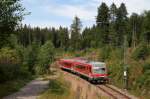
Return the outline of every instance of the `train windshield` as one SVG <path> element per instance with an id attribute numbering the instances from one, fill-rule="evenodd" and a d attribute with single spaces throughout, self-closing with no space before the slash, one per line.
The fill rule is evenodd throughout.
<path id="1" fill-rule="evenodd" d="M 96 64 L 98 65 L 93 66 L 93 73 L 100 74 L 105 74 L 106 72 L 105 66 L 103 66 L 99 64 L 100 65 Z"/>

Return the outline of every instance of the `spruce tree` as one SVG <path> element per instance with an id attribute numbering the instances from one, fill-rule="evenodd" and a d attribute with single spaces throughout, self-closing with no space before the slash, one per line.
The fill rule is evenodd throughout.
<path id="1" fill-rule="evenodd" d="M 84 48 L 90 48 L 91 46 L 91 41 L 96 38 L 93 38 L 93 32 L 92 34 L 91 29 L 86 27 L 82 33 L 82 48 L 86 49 Z"/>
<path id="2" fill-rule="evenodd" d="M 110 44 L 114 46 L 116 43 L 116 37 L 115 39 L 116 35 L 116 30 L 115 29 L 117 14 L 117 8 L 115 4 L 113 3 L 110 7 L 110 25 L 109 29 L 110 27 L 109 33 L 110 31 L 109 36 L 110 40 Z"/>
<path id="3" fill-rule="evenodd" d="M 127 20 L 128 22 L 127 13 L 128 15 L 126 7 L 124 3 L 122 3 L 118 9 L 117 11 L 116 26 L 115 27 L 117 35 L 116 36 L 116 42 L 117 40 L 116 45 L 118 46 L 122 46 L 123 44 L 124 39 L 124 35 L 127 35 L 127 31 L 128 33 L 127 28 Z"/>
<path id="4" fill-rule="evenodd" d="M 66 50 L 68 49 L 69 45 L 69 35 L 68 28 L 64 28 L 60 27 L 59 29 L 60 41 L 61 45 L 60 43 L 60 47 Z"/>
<path id="5" fill-rule="evenodd" d="M 81 47 L 80 40 L 81 42 L 81 32 L 80 34 L 82 25 L 80 19 L 76 16 L 74 19 L 72 24 L 71 25 L 71 45 L 73 49 L 80 49 Z"/>
<path id="6" fill-rule="evenodd" d="M 96 19 L 97 27 L 98 28 L 99 28 L 101 32 L 100 33 L 98 37 L 99 37 L 99 40 L 101 44 L 108 44 L 109 42 L 109 36 L 108 38 L 109 32 L 109 17 L 110 17 L 109 13 L 109 9 L 107 5 L 103 2 L 98 9 L 98 14 Z"/>
<path id="7" fill-rule="evenodd" d="M 142 20 L 141 16 L 137 15 L 139 14 L 134 13 L 130 16 L 129 20 L 130 34 L 129 32 L 128 38 L 130 42 L 129 41 L 130 45 L 132 45 L 134 48 L 140 41 L 140 37 L 142 30 L 142 24 L 143 18 Z"/>
<path id="8" fill-rule="evenodd" d="M 141 35 L 142 40 L 147 43 L 150 44 L 150 11 L 145 11 L 144 14 L 143 29 L 143 33 Z"/>

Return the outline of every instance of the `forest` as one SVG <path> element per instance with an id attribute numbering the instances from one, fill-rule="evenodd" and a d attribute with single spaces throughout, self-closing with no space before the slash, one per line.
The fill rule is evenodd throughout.
<path id="1" fill-rule="evenodd" d="M 70 27 L 66 27 L 60 26 L 59 28 L 51 27 L 39 28 L 41 27 L 31 27 L 30 25 L 20 24 L 26 15 L 30 15 L 22 5 L 19 0 L 13 0 L 13 2 L 0 2 L 0 87 L 5 83 L 12 85 L 11 81 L 23 81 L 28 82 L 36 76 L 50 73 L 50 64 L 56 60 L 59 55 L 62 55 L 62 53 L 70 53 L 75 57 L 83 57 L 91 53 L 99 55 L 95 58 L 88 57 L 91 59 L 106 62 L 109 67 L 109 71 L 111 83 L 119 87 L 123 87 L 123 66 L 124 64 L 128 65 L 128 83 L 129 91 L 137 95 L 147 96 L 150 95 L 149 91 L 150 85 L 150 11 L 143 11 L 141 14 L 133 13 L 129 15 L 125 4 L 123 2 L 118 8 L 114 3 L 110 6 L 103 2 L 99 6 L 97 10 L 96 23 L 91 27 L 82 28 L 82 20 L 77 16 L 75 16 L 72 23 Z M 0 97 L 4 96 L 7 93 L 2 93 L 0 90 Z M 18 89 L 13 87 L 12 90 L 9 90 L 10 92 Z"/>

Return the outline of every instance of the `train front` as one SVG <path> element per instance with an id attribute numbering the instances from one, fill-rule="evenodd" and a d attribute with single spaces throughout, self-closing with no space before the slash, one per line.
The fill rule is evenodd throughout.
<path id="1" fill-rule="evenodd" d="M 91 71 L 92 73 L 91 72 L 92 81 L 100 83 L 107 83 L 108 81 L 108 76 L 107 71 L 106 64 L 102 62 L 90 62 L 90 63 L 92 66 L 91 70 L 93 71 Z"/>

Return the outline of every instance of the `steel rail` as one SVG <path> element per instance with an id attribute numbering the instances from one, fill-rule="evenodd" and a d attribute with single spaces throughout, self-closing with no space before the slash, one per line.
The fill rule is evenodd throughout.
<path id="1" fill-rule="evenodd" d="M 113 99 L 122 99 L 122 98 L 119 98 L 118 96 L 124 97 L 123 99 L 132 99 L 128 96 L 120 92 L 121 92 L 107 85 L 96 85 L 98 88 L 113 98 Z M 112 90 L 113 92 L 117 93 L 118 95 L 113 94 L 110 90 Z M 103 87 L 106 87 L 106 88 L 103 88 Z M 109 88 L 110 90 L 108 90 Z M 106 88 L 108 88 L 106 89 Z M 102 86 L 103 86 L 103 87 Z"/>

